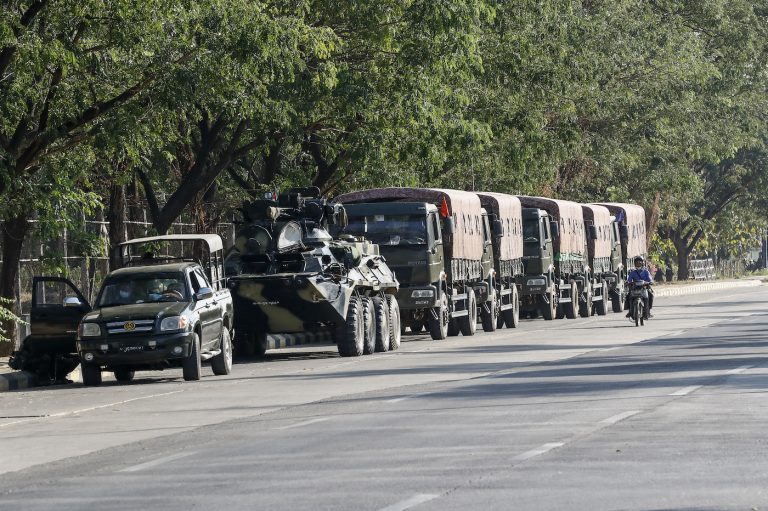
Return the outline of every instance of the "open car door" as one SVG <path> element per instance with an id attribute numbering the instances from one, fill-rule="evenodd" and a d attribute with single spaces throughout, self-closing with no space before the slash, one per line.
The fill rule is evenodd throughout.
<path id="1" fill-rule="evenodd" d="M 75 343 L 77 336 L 77 328 L 83 316 L 91 310 L 89 303 L 78 289 L 68 279 L 59 277 L 34 277 L 33 281 L 32 300 L 30 315 L 31 335 L 26 342 L 28 349 L 35 353 L 72 353 L 76 351 Z"/>

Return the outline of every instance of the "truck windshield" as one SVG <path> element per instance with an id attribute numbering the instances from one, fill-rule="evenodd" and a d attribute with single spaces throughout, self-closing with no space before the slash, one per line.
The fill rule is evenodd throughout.
<path id="1" fill-rule="evenodd" d="M 141 303 L 181 301 L 189 300 L 183 273 L 173 273 L 159 273 L 128 275 L 108 278 L 102 286 L 97 303 L 97 307 L 105 307 Z"/>
<path id="2" fill-rule="evenodd" d="M 540 237 L 539 222 L 534 220 L 526 220 L 524 223 L 524 232 L 523 234 L 525 243 L 537 243 L 540 241 Z"/>
<path id="3" fill-rule="evenodd" d="M 426 216 L 410 215 L 370 215 L 358 217 L 350 217 L 348 226 L 344 229 L 343 234 L 348 234 L 364 237 L 370 241 L 382 245 L 421 245 L 427 243 L 427 221 Z"/>

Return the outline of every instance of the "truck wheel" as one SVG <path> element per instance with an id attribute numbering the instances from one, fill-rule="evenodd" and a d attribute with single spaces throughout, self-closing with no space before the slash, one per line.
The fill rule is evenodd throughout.
<path id="1" fill-rule="evenodd" d="M 113 372 L 115 379 L 119 382 L 129 382 L 133 380 L 135 375 L 135 371 L 124 368 L 117 368 Z M 99 372 L 100 376 L 101 374 L 100 370 Z"/>
<path id="2" fill-rule="evenodd" d="M 447 294 L 444 291 L 441 295 L 439 306 L 433 309 L 437 316 L 436 320 L 430 312 L 428 319 L 428 324 L 430 335 L 433 340 L 443 340 L 447 338 L 449 334 L 449 324 L 451 323 L 450 319 Z"/>
<path id="3" fill-rule="evenodd" d="M 577 316 L 577 304 L 579 299 L 578 288 L 575 282 L 571 282 L 570 287 L 570 297 L 571 301 L 562 304 L 564 316 L 568 319 L 575 319 Z"/>
<path id="4" fill-rule="evenodd" d="M 546 296 L 548 303 L 544 300 L 544 297 L 542 297 L 541 311 L 542 315 L 545 320 L 552 320 L 556 318 L 560 309 L 558 305 L 555 300 L 555 291 L 549 291 Z"/>
<path id="5" fill-rule="evenodd" d="M 520 309 L 519 297 L 518 295 L 517 286 L 513 285 L 509 296 L 511 301 L 512 308 L 502 311 L 501 317 L 507 328 L 515 328 L 519 325 Z"/>
<path id="6" fill-rule="evenodd" d="M 200 380 L 201 376 L 200 342 L 199 337 L 195 332 L 193 335 L 192 344 L 189 356 L 183 359 L 182 365 L 184 381 L 195 381 Z"/>
<path id="7" fill-rule="evenodd" d="M 346 322 L 339 333 L 337 342 L 339 353 L 342 357 L 346 357 L 359 356 L 363 354 L 364 346 L 365 327 L 364 322 L 364 310 L 360 298 L 356 296 L 351 297 L 347 312 Z"/>
<path id="8" fill-rule="evenodd" d="M 412 319 L 410 323 L 410 329 L 412 333 L 421 333 L 423 330 L 425 325 L 423 320 Z"/>
<path id="9" fill-rule="evenodd" d="M 376 322 L 374 306 L 370 297 L 363 297 L 362 304 L 364 315 L 364 341 L 363 354 L 369 355 L 375 352 L 376 344 Z"/>
<path id="10" fill-rule="evenodd" d="M 390 331 L 388 309 L 386 300 L 380 296 L 376 296 L 372 298 L 374 310 L 375 326 L 375 351 L 380 352 L 385 352 L 389 350 L 389 343 Z"/>
<path id="11" fill-rule="evenodd" d="M 595 311 L 598 316 L 605 316 L 607 313 L 607 303 L 609 299 L 608 287 L 606 282 L 603 282 L 602 289 L 601 288 L 602 294 L 602 300 L 595 304 Z"/>
<path id="12" fill-rule="evenodd" d="M 388 316 L 389 338 L 389 349 L 393 351 L 399 349 L 401 342 L 401 335 L 402 330 L 401 325 L 402 325 L 399 305 L 395 296 L 393 295 L 386 295 L 387 312 Z"/>
<path id="13" fill-rule="evenodd" d="M 476 296 L 473 289 L 469 288 L 467 291 L 467 308 L 468 314 L 465 316 L 461 316 L 457 321 L 460 332 L 465 336 L 471 336 L 475 334 L 477 326 L 477 307 Z"/>
<path id="14" fill-rule="evenodd" d="M 497 297 L 495 290 L 491 294 L 490 299 L 485 303 L 481 309 L 481 320 L 484 332 L 492 332 L 496 330 L 499 317 L 499 311 Z"/>
<path id="15" fill-rule="evenodd" d="M 102 378 L 101 367 L 98 365 L 85 363 L 81 365 L 81 372 L 84 386 L 99 386 L 102 382 Z"/>
<path id="16" fill-rule="evenodd" d="M 592 290 L 591 286 L 588 283 L 584 293 L 584 297 L 582 299 L 582 294 L 578 292 L 578 286 L 577 289 L 577 294 L 579 298 L 579 315 L 584 318 L 588 318 L 591 317 L 593 311 Z"/>
<path id="17" fill-rule="evenodd" d="M 211 365 L 214 375 L 226 375 L 230 374 L 232 366 L 232 343 L 228 328 L 224 327 L 222 333 L 220 347 L 221 352 L 211 359 Z"/>
<path id="18" fill-rule="evenodd" d="M 620 283 L 615 289 L 611 291 L 611 295 L 612 309 L 614 313 L 623 313 L 623 305 L 622 288 Z"/>
<path id="19" fill-rule="evenodd" d="M 239 329 L 235 330 L 235 336 L 233 346 L 233 355 L 237 358 L 248 358 L 256 356 L 262 356 L 266 350 L 265 342 L 262 346 L 259 342 L 258 335 Z M 259 348 L 263 346 L 265 350 L 260 352 Z"/>

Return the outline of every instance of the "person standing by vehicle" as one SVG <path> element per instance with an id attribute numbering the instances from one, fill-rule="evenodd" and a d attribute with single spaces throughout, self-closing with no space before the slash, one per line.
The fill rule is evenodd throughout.
<path id="1" fill-rule="evenodd" d="M 643 291 L 643 299 L 648 318 L 653 317 L 650 312 L 653 305 L 653 294 L 651 287 L 653 282 L 649 270 L 645 267 L 643 258 L 638 256 L 634 260 L 635 268 L 628 273 L 627 282 L 631 286 L 634 282 L 638 282 L 642 281 L 646 283 L 645 289 Z M 624 307 L 629 310 L 629 293 Z M 631 317 L 631 311 L 629 311 L 625 317 Z"/>

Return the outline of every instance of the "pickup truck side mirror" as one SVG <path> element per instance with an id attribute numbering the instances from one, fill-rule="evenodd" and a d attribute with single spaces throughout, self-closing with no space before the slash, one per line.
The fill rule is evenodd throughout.
<path id="1" fill-rule="evenodd" d="M 493 222 L 493 228 L 494 236 L 497 238 L 501 238 L 503 235 L 503 224 L 501 220 L 496 218 Z"/>
<path id="2" fill-rule="evenodd" d="M 63 306 L 66 308 L 79 308 L 84 306 L 84 305 L 77 297 L 73 296 L 69 296 L 64 299 Z"/>
<path id="3" fill-rule="evenodd" d="M 597 240 L 598 238 L 598 234 L 596 226 L 592 225 L 588 226 L 588 233 L 589 239 L 593 240 Z"/>
<path id="4" fill-rule="evenodd" d="M 550 224 L 550 228 L 553 239 L 559 237 L 560 232 L 559 231 L 559 225 L 557 221 L 551 221 Z"/>
<path id="5" fill-rule="evenodd" d="M 629 236 L 629 230 L 627 225 L 621 225 L 620 228 L 620 238 L 623 240 L 628 240 Z"/>
<path id="6" fill-rule="evenodd" d="M 198 290 L 198 291 L 194 296 L 195 300 L 204 300 L 213 297 L 214 293 L 212 289 L 208 287 L 203 287 Z"/>

